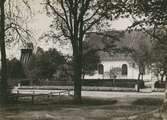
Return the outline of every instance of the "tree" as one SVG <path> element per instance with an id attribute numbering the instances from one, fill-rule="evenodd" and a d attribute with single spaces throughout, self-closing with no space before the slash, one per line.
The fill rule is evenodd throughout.
<path id="1" fill-rule="evenodd" d="M 111 69 L 110 70 L 110 79 L 114 79 L 112 78 L 116 79 L 117 76 L 121 74 L 122 70 L 120 67 L 115 67 Z"/>
<path id="2" fill-rule="evenodd" d="M 151 67 L 151 60 L 149 59 L 153 58 L 151 56 L 151 52 L 146 48 L 148 48 L 144 43 L 143 45 L 139 45 L 139 49 L 137 50 L 138 49 L 133 49 L 132 52 L 132 56 L 133 60 L 137 63 L 139 69 L 138 80 L 142 79 L 143 81 L 143 75 L 145 74 L 145 70 L 147 67 L 148 69 L 150 65 Z"/>
<path id="3" fill-rule="evenodd" d="M 162 25 L 166 25 L 167 16 L 166 15 L 167 9 L 167 5 L 166 7 L 167 1 L 165 0 L 146 0 L 148 1 L 144 0 L 133 0 L 135 1 L 130 3 L 131 7 L 130 6 L 129 10 L 134 10 L 130 13 L 137 17 L 140 17 L 140 21 L 139 19 L 138 22 L 138 24 L 143 24 L 149 26 L 161 27 Z M 137 22 L 136 20 L 135 22 L 136 22 Z M 136 25 L 137 23 L 135 23 Z"/>
<path id="4" fill-rule="evenodd" d="M 152 37 L 153 41 L 153 47 L 154 45 L 153 51 L 154 51 L 153 55 L 154 67 L 156 67 L 158 74 L 161 74 L 161 79 L 163 79 L 163 77 L 166 73 L 166 68 L 165 61 L 167 61 L 164 53 L 166 52 L 166 47 L 165 49 L 166 43 L 165 45 L 167 30 L 167 26 L 166 28 L 167 22 L 167 14 L 166 16 L 167 9 L 167 5 L 166 7 L 167 1 L 165 0 L 133 0 L 131 1 L 126 1 L 126 6 L 124 7 L 124 11 L 132 17 L 134 22 L 131 27 L 128 28 L 132 29 L 136 29 L 135 30 L 139 29 L 148 34 Z M 161 70 L 161 73 L 160 72 Z"/>
<path id="5" fill-rule="evenodd" d="M 84 80 L 84 77 L 86 74 L 89 75 L 93 75 L 95 70 L 97 70 L 97 67 L 100 62 L 100 58 L 97 52 L 98 52 L 97 50 L 92 48 L 87 42 L 83 42 L 83 63 L 82 67 L 83 65 L 82 75 L 83 77 L 82 77 Z"/>
<path id="6" fill-rule="evenodd" d="M 81 82 L 83 63 L 82 59 L 83 57 L 83 47 L 82 43 L 83 43 L 84 36 L 87 32 L 91 30 L 97 25 L 99 25 L 99 23 L 103 23 L 102 21 L 105 17 L 107 13 L 107 11 L 103 12 L 103 8 L 107 10 L 108 7 L 106 3 L 110 1 L 92 0 L 45 0 L 45 4 L 46 6 L 47 12 L 49 15 L 54 17 L 53 23 L 51 27 L 52 27 L 54 31 L 56 29 L 60 31 L 59 36 L 63 35 L 62 36 L 67 39 L 70 40 L 72 46 L 73 54 L 73 64 L 74 74 L 73 78 L 74 82 L 74 98 L 76 102 L 81 102 Z M 119 2 L 109 2 L 113 3 L 111 15 L 113 19 L 117 17 L 117 13 L 120 12 L 116 9 L 120 9 L 114 5 Z"/>
<path id="7" fill-rule="evenodd" d="M 121 40 L 124 36 L 124 32 L 123 31 L 113 30 L 109 30 L 111 31 L 95 32 L 88 32 L 85 37 L 85 40 L 92 49 L 98 51 L 96 52 L 101 51 L 106 52 L 110 54 L 113 53 L 119 52 L 120 50 L 120 48 L 118 47 L 120 47 L 122 43 L 120 45 L 119 42 L 121 42 L 119 41 L 124 42 L 122 41 Z"/>
<path id="8" fill-rule="evenodd" d="M 160 28 L 160 30 L 156 32 L 156 36 L 157 36 L 161 39 L 155 40 L 154 41 L 153 50 L 154 66 L 153 66 L 155 71 L 154 71 L 156 74 L 158 78 L 159 74 L 161 78 L 161 81 L 163 81 L 165 76 L 167 76 L 167 64 L 166 66 L 167 58 L 167 54 L 166 56 L 167 48 L 167 41 L 166 39 L 167 33 L 163 31 Z"/>
<path id="9" fill-rule="evenodd" d="M 56 72 L 56 74 L 54 74 L 54 78 L 59 81 L 59 80 L 64 81 L 71 82 L 72 83 L 73 70 L 72 67 L 71 60 L 70 62 L 66 62 L 65 64 L 59 66 Z"/>
<path id="10" fill-rule="evenodd" d="M 32 56 L 28 66 L 27 73 L 28 73 L 28 77 L 32 78 L 33 79 L 49 79 L 53 77 L 53 74 L 57 72 L 59 67 L 65 63 L 65 61 L 64 56 L 59 53 L 56 49 L 48 49 L 50 50 L 43 52 L 39 52 L 41 53 Z"/>
<path id="11" fill-rule="evenodd" d="M 143 81 L 143 75 L 145 74 L 145 70 L 146 68 L 150 68 L 151 65 L 153 61 L 153 57 L 152 48 L 151 37 L 145 33 L 145 34 L 139 31 L 137 32 L 133 31 L 135 32 L 131 32 L 131 37 L 129 37 L 130 39 L 129 43 L 130 42 L 131 42 L 130 46 L 128 46 L 130 50 L 131 48 L 131 53 L 130 53 L 132 57 L 133 60 L 137 63 L 139 70 L 138 80 L 142 79 Z"/>
<path id="12" fill-rule="evenodd" d="M 133 22 L 131 26 L 130 25 L 128 30 L 132 31 L 133 30 L 141 30 L 146 33 L 150 35 L 154 38 L 157 39 L 161 39 L 155 34 L 156 29 L 163 28 L 165 31 L 166 27 L 167 23 L 166 24 L 167 18 L 166 14 L 167 10 L 167 5 L 166 7 L 167 1 L 165 0 L 119 0 L 119 4 L 117 4 L 117 7 L 119 7 L 120 15 L 123 18 L 129 18 L 134 21 Z M 112 3 L 108 2 L 108 6 L 110 6 L 109 9 L 112 5 Z M 108 15 L 107 18 L 112 18 L 110 14 L 106 14 Z"/>
<path id="13" fill-rule="evenodd" d="M 132 0 L 132 2 L 130 4 L 132 5 L 128 11 L 130 10 L 133 15 L 134 17 L 134 15 L 140 18 L 138 21 L 135 17 L 135 21 L 133 25 L 133 26 L 137 26 L 137 25 L 141 27 L 144 31 L 153 37 L 155 41 L 156 40 L 161 41 L 163 43 L 162 41 L 167 41 L 167 39 L 165 38 L 161 39 L 161 36 L 160 36 L 154 33 L 158 32 L 157 31 L 157 29 L 160 29 L 166 32 L 167 34 L 167 5 L 166 7 L 167 1 L 165 0 Z M 160 58 L 164 57 L 164 59 L 158 59 L 161 61 L 160 63 L 166 62 L 167 60 L 166 56 L 163 56 L 163 54 Z M 142 27 L 146 27 L 145 26 L 153 29 L 151 31 L 150 33 L 150 29 L 146 29 Z M 167 109 L 166 106 L 167 105 L 164 105 L 164 109 Z M 164 50 L 162 50 L 166 52 L 165 50 L 164 47 L 162 47 Z M 159 51 L 158 54 L 160 54 Z M 160 65 L 161 67 L 161 64 Z"/>
<path id="14" fill-rule="evenodd" d="M 8 94 L 7 87 L 8 89 L 7 80 L 7 64 L 6 57 L 5 42 L 5 7 L 4 9 L 5 0 L 1 0 L 0 5 L 1 12 L 0 19 L 0 36 L 1 42 L 0 46 L 1 50 L 1 62 L 2 66 L 1 75 L 1 83 L 0 90 L 1 88 L 0 95 L 1 93 L 1 98 L 0 102 L 3 104 L 4 103 L 6 103 L 7 98 Z"/>
<path id="15" fill-rule="evenodd" d="M 8 33 L 12 33 L 11 32 L 11 31 L 9 32 L 9 30 L 13 29 L 12 30 L 13 33 L 14 31 L 15 31 L 19 37 L 19 40 L 23 35 L 20 33 L 25 33 L 26 35 L 30 32 L 23 28 L 23 24 L 21 26 L 18 24 L 18 18 L 24 18 L 22 17 L 24 16 L 20 16 L 22 11 L 17 11 L 20 10 L 18 6 L 16 4 L 15 9 L 14 11 L 13 8 L 15 7 L 10 5 L 15 2 L 8 0 L 1 0 L 0 3 L 0 13 L 1 11 L 0 20 L 0 36 L 1 42 L 0 46 L 1 50 L 1 62 L 2 66 L 1 75 L 1 80 L 0 93 L 1 97 L 0 102 L 3 104 L 8 102 L 8 98 L 7 100 L 8 95 L 8 91 L 7 76 L 7 68 L 6 51 L 6 42 L 10 41 L 11 40 L 15 40 L 10 37 L 10 36 L 11 35 L 15 35 L 14 33 L 10 34 L 10 35 Z M 20 21 L 22 19 L 19 19 L 20 22 L 20 23 L 24 23 L 22 22 L 24 21 Z M 25 1 L 22 2 L 25 3 Z M 29 35 L 31 35 L 30 33 Z M 26 4 L 27 6 L 27 3 Z"/>

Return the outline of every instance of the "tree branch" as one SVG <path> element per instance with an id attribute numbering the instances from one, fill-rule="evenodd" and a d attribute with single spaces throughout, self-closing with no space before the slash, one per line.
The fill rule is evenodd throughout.
<path id="1" fill-rule="evenodd" d="M 84 33 L 86 33 L 89 29 L 93 28 L 91 27 L 93 26 L 99 22 L 99 20 L 100 22 L 103 17 L 103 16 L 98 17 L 100 18 L 94 20 L 93 22 L 89 23 L 89 25 L 86 29 L 85 27 Z"/>
<path id="2" fill-rule="evenodd" d="M 55 14 L 59 17 L 66 23 L 67 23 L 66 19 L 53 7 L 50 2 L 50 0 L 45 0 L 47 1 L 46 5 L 48 5 Z"/>
<path id="3" fill-rule="evenodd" d="M 70 27 L 68 18 L 67 12 L 64 5 L 64 0 L 61 0 L 61 6 L 63 10 L 66 21 L 67 28 L 68 28 L 71 35 L 73 35 L 72 30 L 72 28 Z M 71 18 L 69 18 L 69 19 L 73 19 Z M 70 6 L 69 5 L 69 7 L 70 7 Z M 70 12 L 70 11 L 69 10 L 69 12 Z M 71 21 L 72 20 L 70 20 L 70 21 Z"/>

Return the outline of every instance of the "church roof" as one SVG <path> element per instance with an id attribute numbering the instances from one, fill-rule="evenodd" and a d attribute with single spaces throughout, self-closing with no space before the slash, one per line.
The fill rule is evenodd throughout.
<path id="1" fill-rule="evenodd" d="M 124 54 L 118 54 L 120 53 L 116 54 L 110 54 L 106 52 L 101 52 L 103 51 L 99 52 L 100 60 L 103 61 L 133 61 L 130 55 Z"/>

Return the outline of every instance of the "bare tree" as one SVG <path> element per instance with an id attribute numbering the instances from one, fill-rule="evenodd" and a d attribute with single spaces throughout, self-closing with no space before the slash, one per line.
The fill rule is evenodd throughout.
<path id="1" fill-rule="evenodd" d="M 3 104 L 8 102 L 8 96 L 9 90 L 8 92 L 7 72 L 7 68 L 6 51 L 6 41 L 7 43 L 10 38 L 10 40 L 14 40 L 9 36 L 9 32 L 11 35 L 15 35 L 16 32 L 19 37 L 18 40 L 22 40 L 19 38 L 23 37 L 23 35 L 22 33 L 26 34 L 26 36 L 30 35 L 28 31 L 21 26 L 18 21 L 18 17 L 19 19 L 20 15 L 24 15 L 20 13 L 22 12 L 20 11 L 16 11 L 19 10 L 17 5 L 16 7 L 15 5 L 15 10 L 12 10 L 12 4 L 10 3 L 14 3 L 14 1 L 6 0 L 1 0 L 0 3 L 0 8 L 1 12 L 0 17 L 0 39 L 1 57 L 1 62 L 2 66 L 1 77 L 0 96 L 0 102 Z M 29 4 L 25 3 L 23 4 L 27 5 Z M 25 2 L 24 0 L 21 2 Z M 22 21 L 19 22 L 22 23 Z M 12 31 L 9 31 L 10 30 Z"/>

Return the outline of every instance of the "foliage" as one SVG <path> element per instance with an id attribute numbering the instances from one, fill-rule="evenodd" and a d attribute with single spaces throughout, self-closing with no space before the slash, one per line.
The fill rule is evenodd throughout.
<path id="1" fill-rule="evenodd" d="M 54 73 L 54 78 L 57 80 L 68 81 L 72 81 L 73 72 L 72 65 L 70 62 L 68 62 L 64 63 L 64 64 L 59 66 L 55 74 Z"/>
<path id="2" fill-rule="evenodd" d="M 165 0 L 120 0 L 120 5 L 122 9 L 120 10 L 122 14 L 122 17 L 131 17 L 133 20 L 133 25 L 130 27 L 133 28 L 138 29 L 142 27 L 142 28 L 146 28 L 151 26 L 152 27 L 160 27 L 166 25 L 167 16 L 166 15 L 167 9 L 167 5 L 166 7 L 167 1 Z"/>
<path id="3" fill-rule="evenodd" d="M 165 88 L 166 84 L 166 81 L 156 81 L 154 85 L 155 88 Z"/>
<path id="4" fill-rule="evenodd" d="M 166 41 L 167 27 L 166 29 L 167 21 L 167 13 L 166 15 L 167 9 L 167 5 L 166 7 L 167 1 L 165 0 L 135 0 L 129 1 L 127 0 L 123 11 L 127 14 L 129 14 L 133 20 L 133 23 L 131 27 L 129 27 L 131 31 L 132 30 L 141 30 L 148 34 L 152 37 L 154 45 L 153 43 L 153 45 L 152 60 L 155 74 L 156 74 L 158 77 L 160 73 L 161 79 L 162 81 L 163 79 L 163 78 L 166 74 L 166 64 L 165 64 L 167 60 L 166 59 Z"/>
<path id="5" fill-rule="evenodd" d="M 8 70 L 7 68 L 8 72 L 7 70 L 8 77 L 13 79 L 14 78 L 25 78 L 25 75 L 23 67 L 20 61 L 15 58 L 11 59 L 13 60 L 8 60 L 7 65 Z"/>
<path id="6" fill-rule="evenodd" d="M 53 77 L 53 74 L 57 72 L 59 67 L 65 63 L 65 61 L 64 56 L 59 53 L 56 49 L 49 49 L 49 50 L 44 52 L 44 53 L 33 55 L 28 66 L 28 76 L 32 78 L 39 79 L 48 79 Z"/>
<path id="7" fill-rule="evenodd" d="M 161 77 L 161 81 L 163 81 L 164 77 L 165 75 L 166 77 L 167 71 L 167 66 L 166 64 L 167 60 L 167 56 L 166 54 L 167 50 L 166 46 L 167 48 L 167 42 L 166 40 L 167 32 L 166 32 L 161 29 L 160 29 L 156 31 L 156 36 L 157 36 L 161 39 L 154 40 L 153 52 L 154 54 L 153 53 L 154 57 L 154 66 L 153 66 L 155 69 L 155 73 L 157 73 L 157 77 L 159 74 Z"/>
<path id="8" fill-rule="evenodd" d="M 121 40 L 122 43 L 121 39 L 124 37 L 124 33 L 123 31 L 113 30 L 111 31 L 95 32 L 90 32 L 86 34 L 85 39 L 91 47 L 91 48 L 96 50 L 97 51 L 101 51 L 110 53 L 113 52 L 111 53 L 115 52 L 119 52 L 120 50 L 119 46 L 122 46 L 118 44 Z"/>
<path id="9" fill-rule="evenodd" d="M 153 48 L 152 41 L 150 40 L 152 40 L 150 36 L 145 33 L 144 33 L 141 31 L 133 31 L 129 33 L 127 31 L 125 34 L 125 38 L 121 41 L 123 45 L 123 47 L 127 48 L 127 52 L 131 57 L 135 63 L 140 67 L 138 67 L 139 69 L 139 77 L 138 77 L 139 79 L 140 75 L 143 75 L 146 67 L 148 70 L 151 66 L 153 62 L 153 50 L 152 52 Z"/>
<path id="10" fill-rule="evenodd" d="M 110 71 L 110 78 L 115 78 L 119 75 L 121 74 L 122 69 L 119 67 L 114 67 L 116 68 L 112 68 Z"/>
<path id="11" fill-rule="evenodd" d="M 97 55 L 97 50 L 93 49 L 88 43 L 89 42 L 83 42 L 83 66 L 82 64 L 83 68 L 83 74 L 82 72 L 83 76 L 83 79 L 85 74 L 87 75 L 91 75 L 94 74 L 94 71 L 97 70 L 97 67 L 100 62 L 100 58 L 98 54 Z"/>
<path id="12" fill-rule="evenodd" d="M 152 55 L 151 57 L 152 53 L 151 55 L 151 49 L 149 49 L 147 45 L 143 42 L 141 42 L 138 44 L 138 48 L 134 48 L 132 51 L 132 57 L 134 61 L 138 64 L 139 68 L 139 72 L 143 74 L 144 71 L 142 70 L 145 69 L 145 67 L 149 67 L 151 65 L 151 61 Z"/>

